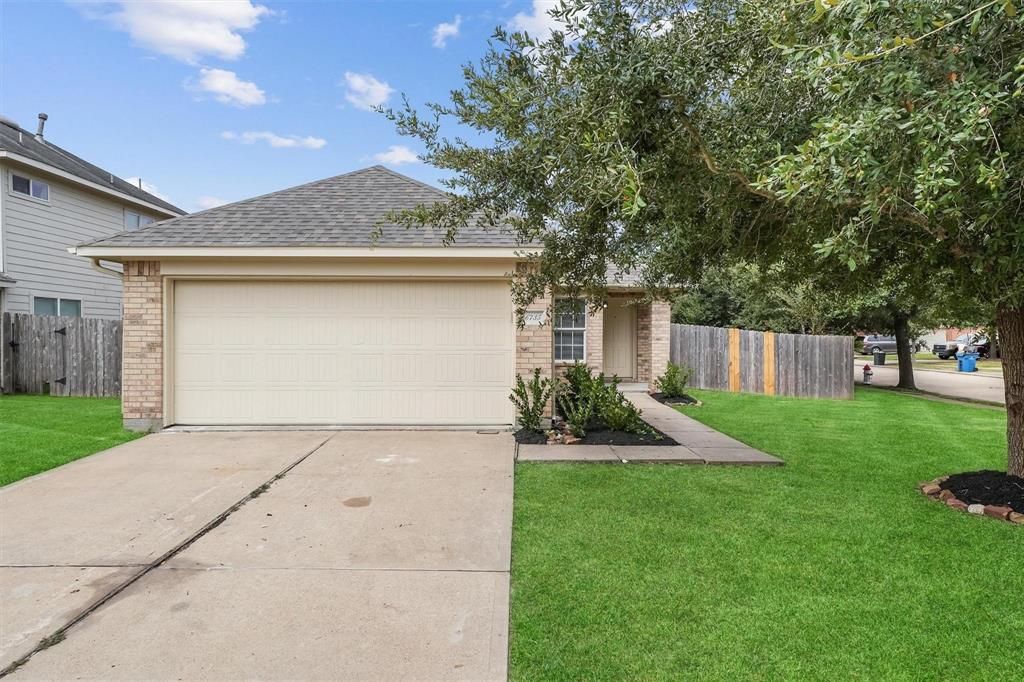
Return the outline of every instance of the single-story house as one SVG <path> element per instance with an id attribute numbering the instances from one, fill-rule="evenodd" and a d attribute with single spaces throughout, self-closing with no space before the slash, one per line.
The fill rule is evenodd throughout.
<path id="1" fill-rule="evenodd" d="M 548 375 L 577 360 L 627 381 L 650 382 L 667 365 L 669 348 L 669 305 L 660 301 L 638 303 L 639 285 L 625 276 L 612 283 L 606 308 L 591 315 L 582 303 L 566 302 L 550 317 L 551 297 L 536 301 L 518 325 L 508 285 L 527 252 L 510 232 L 474 226 L 459 232 L 454 245 L 444 245 L 444 230 L 377 224 L 387 211 L 447 200 L 443 191 L 377 166 L 149 225 L 73 248 L 76 255 L 123 264 L 124 303 L 123 414 L 126 427 L 147 431 L 170 425 L 331 424 L 442 425 L 505 425 L 516 418 L 508 397 L 516 374 L 530 374 L 536 366 Z"/>

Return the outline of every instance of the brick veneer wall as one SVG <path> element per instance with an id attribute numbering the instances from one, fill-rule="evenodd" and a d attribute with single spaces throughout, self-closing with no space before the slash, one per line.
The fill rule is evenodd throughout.
<path id="1" fill-rule="evenodd" d="M 637 365 L 638 381 L 646 381 L 653 390 L 654 380 L 665 371 L 669 360 L 671 321 L 671 308 L 669 303 L 662 301 L 654 301 L 649 304 L 638 305 L 637 316 Z"/>
<path id="2" fill-rule="evenodd" d="M 552 377 L 553 341 L 549 316 L 552 299 L 549 294 L 535 300 L 531 305 L 527 307 L 527 311 L 542 311 L 545 316 L 543 324 L 539 325 L 530 325 L 517 328 L 515 353 L 516 373 L 527 380 L 531 377 L 535 368 L 540 368 L 542 377 Z M 550 403 L 545 411 L 545 415 L 550 417 L 551 409 Z"/>
<path id="3" fill-rule="evenodd" d="M 147 261 L 125 262 L 123 284 L 123 331 L 122 390 L 122 409 L 125 428 L 141 431 L 149 431 L 161 428 L 163 423 L 163 292 L 159 262 Z"/>
<path id="4" fill-rule="evenodd" d="M 603 371 L 603 325 L 604 309 L 600 308 L 595 312 L 589 313 L 587 318 L 586 339 L 586 362 L 589 368 L 596 373 Z"/>
<path id="5" fill-rule="evenodd" d="M 637 336 L 636 348 L 637 356 L 636 365 L 638 381 L 650 381 L 651 357 L 650 353 L 651 349 L 651 309 L 649 304 L 638 304 L 636 314 Z"/>
<path id="6" fill-rule="evenodd" d="M 664 301 L 654 301 L 649 305 L 650 329 L 650 364 L 651 374 L 648 380 L 650 388 L 655 389 L 654 380 L 664 372 L 670 359 L 671 307 L 669 303 Z"/>

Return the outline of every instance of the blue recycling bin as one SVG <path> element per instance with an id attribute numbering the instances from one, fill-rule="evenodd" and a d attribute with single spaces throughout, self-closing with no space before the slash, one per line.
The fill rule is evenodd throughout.
<path id="1" fill-rule="evenodd" d="M 979 353 L 958 353 L 957 355 L 959 372 L 973 372 L 977 371 L 976 363 L 979 357 Z"/>

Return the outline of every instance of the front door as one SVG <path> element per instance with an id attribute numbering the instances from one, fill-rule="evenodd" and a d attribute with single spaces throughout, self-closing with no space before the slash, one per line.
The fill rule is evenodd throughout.
<path id="1" fill-rule="evenodd" d="M 636 305 L 630 305 L 622 301 L 610 300 L 604 312 L 604 339 L 603 343 L 604 371 L 607 376 L 617 376 L 622 379 L 634 379 L 636 375 L 635 367 L 636 355 Z"/>

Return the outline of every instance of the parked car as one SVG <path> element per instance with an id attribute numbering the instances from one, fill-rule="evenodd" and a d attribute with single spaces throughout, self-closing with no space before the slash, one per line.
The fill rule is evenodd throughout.
<path id="1" fill-rule="evenodd" d="M 949 342 L 933 344 L 932 351 L 939 359 L 954 359 L 959 351 L 970 352 L 976 352 L 984 359 L 990 357 L 991 344 L 989 339 L 986 335 L 975 333 L 966 333 Z"/>
<path id="2" fill-rule="evenodd" d="M 896 336 L 880 336 L 876 334 L 868 334 L 864 339 L 864 355 L 870 355 L 877 353 L 892 353 L 896 352 Z M 915 352 L 921 350 L 921 342 L 913 343 L 912 351 Z"/>

